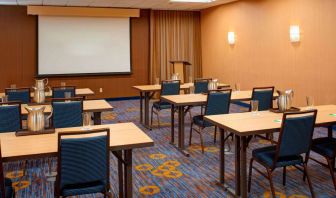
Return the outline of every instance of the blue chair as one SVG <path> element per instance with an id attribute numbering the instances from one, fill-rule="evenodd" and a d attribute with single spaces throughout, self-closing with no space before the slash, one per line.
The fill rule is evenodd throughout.
<path id="1" fill-rule="evenodd" d="M 200 139 L 201 143 L 202 153 L 204 153 L 204 149 L 203 138 L 202 133 L 204 128 L 213 126 L 212 124 L 204 120 L 204 116 L 206 115 L 210 115 L 227 114 L 229 113 L 231 97 L 231 89 L 227 89 L 229 90 L 223 90 L 213 91 L 209 92 L 208 96 L 207 97 L 207 103 L 204 115 L 198 115 L 193 117 L 190 129 L 189 145 L 191 145 L 192 134 L 193 130 L 200 134 Z M 194 125 L 198 126 L 199 130 L 193 128 Z M 216 138 L 216 133 L 217 129 L 215 126 L 215 137 L 213 138 Z"/>
<path id="2" fill-rule="evenodd" d="M 179 95 L 180 91 L 180 80 L 172 80 L 168 81 L 162 81 L 161 86 L 161 91 L 160 95 L 162 96 L 171 95 Z M 158 127 L 160 127 L 160 123 L 159 114 L 160 111 L 166 109 L 171 109 L 171 105 L 170 103 L 161 101 L 161 99 L 158 101 L 153 103 L 153 105 L 151 111 L 151 127 L 153 123 L 153 114 L 156 114 L 157 116 L 158 123 Z"/>
<path id="3" fill-rule="evenodd" d="M 309 188 L 313 198 L 314 197 L 314 193 L 312 188 L 311 181 L 308 174 L 307 165 L 309 157 L 313 134 L 315 123 L 316 118 L 317 110 L 313 110 L 311 111 L 304 111 L 296 113 L 284 113 L 282 120 L 282 124 L 277 144 L 276 146 L 269 146 L 256 149 L 252 151 L 252 157 L 250 162 L 248 186 L 248 190 L 250 193 L 251 183 L 252 169 L 254 169 L 268 179 L 269 179 L 272 196 L 275 198 L 275 193 L 273 185 L 272 176 L 272 172 L 277 168 L 283 167 L 283 185 L 286 185 L 286 166 L 293 166 L 299 169 L 297 165 L 303 166 L 304 177 L 307 176 L 308 180 Z M 267 171 L 267 175 L 264 174 L 259 170 L 253 166 L 253 161 L 257 162 L 266 168 Z M 305 159 L 301 156 L 305 153 Z"/>
<path id="4" fill-rule="evenodd" d="M 270 110 L 273 106 L 273 100 L 274 90 L 274 86 L 272 87 L 263 87 L 253 88 L 251 101 L 252 100 L 257 100 L 258 102 L 258 111 L 263 111 Z M 250 112 L 251 110 L 251 105 L 249 110 Z"/>
<path id="5" fill-rule="evenodd" d="M 15 192 L 12 186 L 12 182 L 9 178 L 5 178 L 4 176 L 4 172 L 2 159 L 1 146 L 0 147 L 0 197 L 3 198 L 14 198 L 15 196 Z"/>
<path id="6" fill-rule="evenodd" d="M 69 99 L 53 99 L 52 102 L 53 113 L 52 118 L 52 124 L 54 128 L 60 128 L 75 127 L 82 126 L 83 122 L 83 117 L 82 112 L 83 114 L 83 101 L 79 98 L 73 98 Z"/>
<path id="7" fill-rule="evenodd" d="M 58 133 L 58 160 L 57 175 L 55 185 L 55 197 L 65 197 L 79 195 L 98 193 L 103 193 L 105 198 L 109 192 L 110 186 L 109 178 L 110 172 L 109 162 L 110 156 L 109 148 L 110 146 L 110 133 L 109 129 L 96 129 L 98 130 L 80 131 Z M 90 135 L 85 137 L 82 135 Z"/>
<path id="8" fill-rule="evenodd" d="M 195 79 L 194 82 L 194 89 L 195 87 L 194 93 L 197 94 L 204 93 L 208 93 L 208 87 L 209 81 L 212 79 Z"/>
<path id="9" fill-rule="evenodd" d="M 5 93 L 8 97 L 8 101 L 11 102 L 17 101 L 22 103 L 27 104 L 31 102 L 30 89 L 31 88 L 6 88 L 5 91 Z"/>
<path id="10" fill-rule="evenodd" d="M 71 93 L 71 98 L 77 97 L 76 96 L 76 87 L 74 86 L 64 86 L 62 87 L 53 87 L 52 90 L 52 98 L 65 98 L 65 93 L 67 92 Z"/>
<path id="11" fill-rule="evenodd" d="M 7 103 L 0 103 L 0 133 L 3 132 L 13 132 L 22 129 L 21 107 L 21 104 L 16 102 L 9 102 Z"/>
<path id="12" fill-rule="evenodd" d="M 330 137 L 326 137 L 314 139 L 312 145 L 312 151 L 322 156 L 326 159 L 327 163 L 327 165 L 313 158 L 310 158 L 323 166 L 328 167 L 330 172 L 335 190 L 336 190 L 336 179 L 334 174 L 335 168 L 336 146 L 336 138 L 333 138 L 332 136 Z"/>

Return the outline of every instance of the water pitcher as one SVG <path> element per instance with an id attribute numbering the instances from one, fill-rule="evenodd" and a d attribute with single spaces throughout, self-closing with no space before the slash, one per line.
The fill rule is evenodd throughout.
<path id="1" fill-rule="evenodd" d="M 179 80 L 179 74 L 178 73 L 174 73 L 173 75 L 172 73 L 172 80 Z"/>
<path id="2" fill-rule="evenodd" d="M 45 88 L 48 84 L 48 79 L 46 78 L 44 79 L 36 79 L 35 82 L 35 87 L 38 89 L 45 89 Z"/>
<path id="3" fill-rule="evenodd" d="M 278 106 L 280 111 L 283 112 L 292 108 L 292 102 L 294 95 L 294 94 L 293 90 L 280 91 L 278 90 L 277 92 L 279 96 L 278 97 Z"/>
<path id="4" fill-rule="evenodd" d="M 218 88 L 218 79 L 214 79 L 210 81 L 209 81 L 208 85 L 208 89 L 209 91 L 213 90 L 217 90 Z"/>
<path id="5" fill-rule="evenodd" d="M 25 108 L 28 112 L 27 125 L 28 123 L 28 130 L 34 132 L 43 131 L 45 128 L 45 119 L 49 120 L 51 117 L 53 112 L 52 108 L 50 114 L 46 119 L 44 116 L 44 114 L 45 106 L 25 106 Z"/>

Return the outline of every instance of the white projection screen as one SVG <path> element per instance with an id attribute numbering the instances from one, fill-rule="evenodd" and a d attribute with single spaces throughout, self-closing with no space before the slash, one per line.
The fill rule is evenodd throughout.
<path id="1" fill-rule="evenodd" d="M 130 18 L 114 18 L 92 17 L 67 17 L 45 16 L 39 16 L 38 23 L 38 76 L 86 75 L 123 74 L 131 74 L 130 23 Z"/>

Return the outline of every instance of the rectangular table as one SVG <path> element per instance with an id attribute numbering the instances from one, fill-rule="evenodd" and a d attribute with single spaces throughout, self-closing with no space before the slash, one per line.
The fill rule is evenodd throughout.
<path id="1" fill-rule="evenodd" d="M 149 103 L 150 99 L 154 96 L 155 92 L 159 92 L 161 89 L 161 85 L 141 85 L 137 86 L 134 86 L 132 87 L 140 92 L 140 123 L 142 123 L 146 128 L 150 129 L 149 122 Z M 184 83 L 186 84 L 182 84 L 180 87 L 181 90 L 189 90 L 193 85 L 193 83 Z M 222 83 L 221 83 L 217 86 L 220 88 L 230 87 L 230 85 Z"/>
<path id="2" fill-rule="evenodd" d="M 132 149 L 147 147 L 150 147 L 154 145 L 154 141 L 133 123 L 119 123 L 117 124 L 102 125 L 96 126 L 91 126 L 92 129 L 106 128 L 110 128 L 110 149 L 118 159 L 119 189 L 119 197 L 132 197 Z M 59 132 L 83 130 L 81 127 L 75 127 L 73 128 L 56 129 L 56 133 L 52 134 L 25 136 L 16 137 L 14 132 L 2 133 L 0 135 L 2 155 L 4 162 L 23 160 L 47 157 L 57 157 L 58 141 L 57 137 Z"/>
<path id="3" fill-rule="evenodd" d="M 224 184 L 225 160 L 224 149 L 225 145 L 224 138 L 224 131 L 228 131 L 234 133 L 235 139 L 235 190 L 233 190 L 226 185 L 225 186 L 229 191 L 238 196 L 245 198 L 247 197 L 247 161 L 246 157 L 247 143 L 247 137 L 251 135 L 257 135 L 270 133 L 279 131 L 282 123 L 277 120 L 282 120 L 283 113 L 275 113 L 268 111 L 260 111 L 257 116 L 250 112 L 220 115 L 205 116 L 205 120 L 220 128 L 220 154 L 219 179 L 220 183 Z M 332 125 L 336 125 L 336 117 L 329 114 L 336 114 L 336 105 L 325 105 L 321 106 L 314 106 L 318 111 L 316 121 L 316 127 L 328 126 L 330 132 L 330 130 Z M 300 109 L 304 110 L 307 108 L 302 108 Z"/>
<path id="4" fill-rule="evenodd" d="M 94 92 L 89 88 L 78 88 L 74 91 L 76 92 L 76 96 L 81 96 L 85 97 L 94 95 Z M 46 92 L 46 97 L 51 97 L 52 94 L 51 91 L 50 92 Z M 0 97 L 4 96 L 5 95 L 4 91 L 3 93 L 0 93 Z M 31 92 L 31 96 L 33 99 L 34 95 L 34 92 Z"/>
<path id="5" fill-rule="evenodd" d="M 106 100 L 100 99 L 102 100 L 84 100 L 83 103 L 83 111 L 86 112 L 93 112 L 94 118 L 94 124 L 97 125 L 101 124 L 101 113 L 105 111 L 112 111 L 113 109 L 113 108 Z M 35 104 L 32 106 L 46 106 L 45 111 L 45 113 L 50 113 L 51 111 L 51 106 L 50 104 L 36 105 Z M 22 105 L 21 106 L 21 113 L 24 115 L 28 114 L 27 110 L 24 107 L 30 104 L 24 104 Z"/>
<path id="6" fill-rule="evenodd" d="M 177 108 L 178 110 L 178 147 L 177 145 L 178 150 L 182 152 L 185 156 L 189 156 L 189 154 L 185 151 L 184 134 L 184 122 L 185 112 L 186 114 L 185 108 L 189 106 L 204 105 L 206 104 L 207 99 L 207 95 L 203 94 L 183 94 L 179 95 L 175 95 L 163 96 L 161 98 L 162 100 L 170 103 L 172 107 L 171 114 L 171 142 L 174 146 L 174 109 Z M 252 91 L 233 91 L 231 95 L 231 101 L 246 101 L 251 100 L 252 95 Z M 277 95 L 275 92 L 274 96 L 276 99 Z"/>

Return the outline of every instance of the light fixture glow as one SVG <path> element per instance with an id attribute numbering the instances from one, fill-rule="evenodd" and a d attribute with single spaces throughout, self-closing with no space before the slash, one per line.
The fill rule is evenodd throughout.
<path id="1" fill-rule="evenodd" d="M 293 42 L 300 42 L 300 27 L 297 25 L 291 25 L 290 28 L 290 41 Z"/>
<path id="2" fill-rule="evenodd" d="M 234 45 L 235 43 L 235 32 L 228 32 L 228 42 L 230 45 Z"/>
<path id="3" fill-rule="evenodd" d="M 217 0 L 170 0 L 170 2 L 180 2 L 195 3 L 210 3 L 215 1 Z"/>

